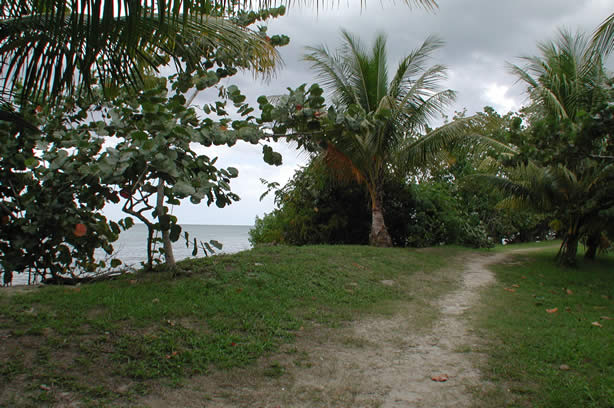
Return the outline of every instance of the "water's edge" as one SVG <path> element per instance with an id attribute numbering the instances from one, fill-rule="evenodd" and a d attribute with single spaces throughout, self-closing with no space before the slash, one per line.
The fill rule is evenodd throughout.
<path id="1" fill-rule="evenodd" d="M 174 257 L 178 261 L 192 256 L 194 237 L 198 241 L 208 242 L 210 240 L 216 240 L 223 244 L 222 250 L 216 253 L 234 253 L 250 249 L 251 245 L 248 240 L 248 232 L 254 226 L 234 225 L 182 225 L 182 231 L 181 238 L 173 244 Z M 101 249 L 96 251 L 96 259 L 103 260 L 117 258 L 122 261 L 124 267 L 141 268 L 141 262 L 146 261 L 146 249 L 147 229 L 144 224 L 136 224 L 130 229 L 121 233 L 119 239 L 113 243 L 114 252 L 111 257 Z M 28 273 L 14 274 L 13 285 L 23 285 L 28 283 Z M 184 231 L 189 232 L 190 246 L 186 248 L 186 242 L 184 238 Z M 205 255 L 199 245 L 197 257 L 201 257 Z"/>

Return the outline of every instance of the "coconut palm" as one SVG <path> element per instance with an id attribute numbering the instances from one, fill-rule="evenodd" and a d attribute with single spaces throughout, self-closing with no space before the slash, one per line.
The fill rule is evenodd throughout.
<path id="1" fill-rule="evenodd" d="M 590 240 L 597 236 L 597 241 L 593 244 L 587 242 L 588 247 L 587 258 L 594 258 L 596 250 L 600 243 L 601 232 L 604 226 L 599 214 L 614 204 L 612 196 L 614 189 L 612 182 L 614 178 L 614 165 L 601 166 L 593 160 L 585 159 L 581 171 L 573 172 L 563 165 L 549 166 L 541 166 L 532 161 L 508 170 L 507 177 L 488 176 L 480 178 L 505 193 L 508 197 L 498 204 L 498 208 L 517 209 L 531 209 L 552 214 L 555 220 L 552 225 L 555 229 L 563 231 L 563 241 L 557 255 L 559 263 L 567 265 L 575 265 L 578 243 L 583 236 Z M 585 203 L 592 201 L 589 205 Z"/>
<path id="2" fill-rule="evenodd" d="M 599 121 L 612 96 L 603 65 L 594 58 L 588 39 L 583 35 L 560 31 L 558 40 L 540 44 L 541 55 L 523 58 L 526 62 L 525 66 L 511 65 L 511 71 L 527 86 L 532 103 L 528 109 L 531 125 L 526 132 L 529 163 L 525 166 L 511 171 L 508 179 L 498 179 L 498 183 L 508 195 L 507 204 L 530 204 L 536 209 L 553 213 L 557 219 L 559 229 L 564 232 L 563 242 L 558 258 L 561 263 L 574 264 L 579 239 L 584 235 L 598 235 L 601 230 L 594 231 L 596 217 L 611 204 L 603 196 L 603 192 L 612 191 L 612 164 L 601 159 L 599 154 L 609 143 L 606 135 L 596 130 L 595 121 Z"/>
<path id="3" fill-rule="evenodd" d="M 597 63 L 592 59 L 591 48 L 586 36 L 579 33 L 575 35 L 565 30 L 560 30 L 558 40 L 538 44 L 541 55 L 521 58 L 527 63 L 523 66 L 511 65 L 511 72 L 527 85 L 533 108 L 539 110 L 539 114 L 575 121 L 578 113 L 582 111 L 589 112 L 596 106 L 603 102 L 606 76 L 601 60 Z"/>
<path id="4" fill-rule="evenodd" d="M 393 161 L 399 161 L 407 166 L 419 164 L 436 156 L 446 142 L 461 135 L 464 130 L 463 121 L 448 124 L 420 138 L 415 137 L 425 131 L 431 119 L 442 112 L 455 97 L 454 91 L 441 89 L 440 82 L 446 78 L 446 68 L 439 64 L 427 66 L 431 54 L 443 45 L 436 37 L 429 37 L 424 43 L 401 60 L 394 75 L 390 79 L 386 50 L 386 37 L 381 34 L 377 36 L 371 50 L 367 51 L 356 37 L 342 29 L 343 46 L 334 53 L 324 46 L 310 47 L 304 59 L 312 64 L 322 82 L 324 88 L 330 92 L 336 111 L 362 118 L 357 126 L 344 128 L 341 132 L 331 132 L 327 138 L 327 146 L 322 156 L 336 174 L 349 176 L 365 185 L 369 193 L 372 216 L 370 244 L 378 246 L 391 246 L 391 240 L 384 220 L 383 197 L 383 182 L 390 173 Z"/>

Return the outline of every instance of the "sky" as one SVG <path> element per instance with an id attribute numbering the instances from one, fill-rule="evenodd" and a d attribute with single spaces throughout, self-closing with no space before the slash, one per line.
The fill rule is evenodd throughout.
<path id="1" fill-rule="evenodd" d="M 326 45 L 331 51 L 339 47 L 341 27 L 358 36 L 368 48 L 377 33 L 384 33 L 387 37 L 389 71 L 393 73 L 399 61 L 417 47 L 430 35 L 436 35 L 445 41 L 445 46 L 433 54 L 432 64 L 446 64 L 448 77 L 441 86 L 457 91 L 456 102 L 449 108 L 448 117 L 465 108 L 469 115 L 482 110 L 484 106 L 491 106 L 501 114 L 516 110 L 528 102 L 524 89 L 508 71 L 506 63 L 521 64 L 519 57 L 538 55 L 537 43 L 555 39 L 559 28 L 590 33 L 608 16 L 614 11 L 614 0 L 438 0 L 439 8 L 432 12 L 404 5 L 402 1 L 380 0 L 368 0 L 361 10 L 359 0 L 329 1 L 329 6 L 316 9 L 309 6 L 291 6 L 284 16 L 268 22 L 268 35 L 283 34 L 290 36 L 290 44 L 279 49 L 283 62 L 273 79 L 266 81 L 256 78 L 250 72 L 231 77 L 229 84 L 236 84 L 257 109 L 257 96 L 284 94 L 287 87 L 295 88 L 304 83 L 311 84 L 318 81 L 308 63 L 301 60 L 307 46 Z M 204 204 L 196 206 L 186 202 L 172 210 L 182 224 L 253 225 L 256 217 L 274 210 L 272 195 L 260 202 L 259 197 L 265 190 L 261 178 L 284 185 L 300 166 L 306 164 L 307 155 L 281 142 L 274 148 L 283 155 L 283 165 L 278 167 L 266 165 L 262 159 L 262 146 L 240 142 L 231 148 L 217 147 L 202 149 L 198 153 L 219 158 L 217 164 L 221 167 L 233 166 L 239 170 L 239 177 L 231 181 L 231 190 L 241 197 L 240 201 L 222 209 Z M 122 216 L 118 206 L 105 209 L 106 216 L 116 219 Z M 195 104 L 207 102 L 197 98 Z"/>

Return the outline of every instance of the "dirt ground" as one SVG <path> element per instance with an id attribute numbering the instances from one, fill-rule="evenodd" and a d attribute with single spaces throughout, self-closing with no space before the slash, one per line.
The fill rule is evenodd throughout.
<path id="1" fill-rule="evenodd" d="M 190 379 L 183 387 L 176 389 L 162 389 L 138 402 L 148 407 L 265 407 L 270 408 L 285 407 L 473 407 L 471 388 L 489 386 L 480 381 L 480 374 L 476 367 L 484 357 L 479 352 L 480 339 L 472 332 L 464 312 L 478 303 L 480 289 L 494 282 L 494 276 L 486 265 L 503 261 L 505 254 L 489 254 L 460 260 L 455 269 L 446 271 L 457 282 L 456 289 L 440 298 L 431 300 L 429 306 L 440 311 L 434 323 L 416 331 L 417 312 L 409 303 L 394 315 L 360 320 L 347 327 L 331 329 L 317 328 L 304 333 L 277 355 L 264 359 L 256 367 L 215 373 Z M 434 382 L 433 377 L 447 380 Z"/>

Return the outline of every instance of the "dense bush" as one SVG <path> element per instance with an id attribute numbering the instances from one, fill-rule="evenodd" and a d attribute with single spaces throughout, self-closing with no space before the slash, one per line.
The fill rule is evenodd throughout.
<path id="1" fill-rule="evenodd" d="M 423 247 L 444 244 L 457 244 L 475 247 L 490 246 L 504 238 L 519 241 L 538 238 L 549 230 L 547 220 L 525 212 L 514 213 L 495 209 L 495 205 L 501 198 L 494 191 L 481 189 L 477 183 L 453 183 L 449 181 L 433 181 L 412 185 L 390 178 L 384 185 L 384 198 L 385 218 L 394 246 Z M 364 187 L 355 183 L 341 183 L 329 174 L 324 167 L 313 163 L 307 167 L 299 170 L 288 184 L 276 192 L 277 209 L 261 218 L 256 219 L 255 227 L 250 232 L 250 241 L 253 245 L 264 243 L 281 243 L 294 245 L 315 244 L 367 244 L 371 217 L 365 198 L 367 193 Z"/>
<path id="2" fill-rule="evenodd" d="M 365 198 L 366 192 L 363 187 L 355 184 L 344 184 L 334 180 L 321 166 L 313 164 L 298 171 L 288 184 L 276 192 L 275 202 L 279 208 L 261 218 L 257 218 L 254 229 L 250 231 L 250 240 L 251 244 L 270 243 L 283 243 L 297 245 L 325 243 L 336 244 L 367 244 L 370 225 L 370 212 Z"/>

